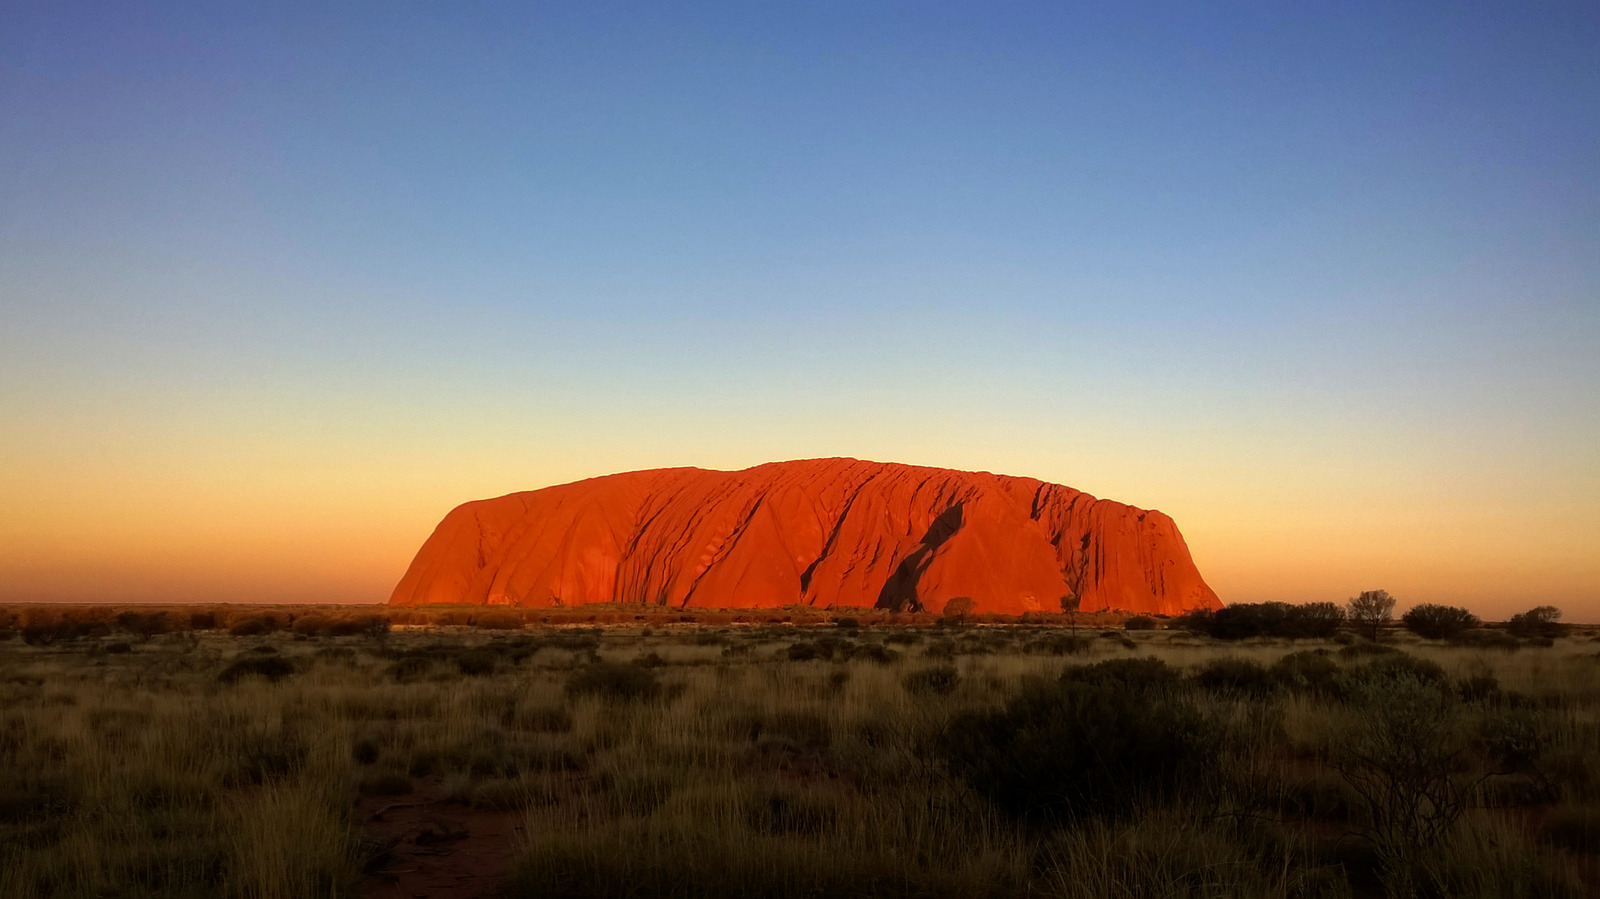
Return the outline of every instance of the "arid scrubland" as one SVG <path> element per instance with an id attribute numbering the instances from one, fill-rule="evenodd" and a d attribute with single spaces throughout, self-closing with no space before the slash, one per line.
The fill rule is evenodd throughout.
<path id="1" fill-rule="evenodd" d="M 389 628 L 385 612 L 202 609 L 198 621 L 105 614 L 93 628 L 23 608 L 0 624 L 0 897 L 218 896 L 283 897 L 378 895 L 407 871 L 421 841 L 436 860 L 478 839 L 470 830 L 390 836 L 372 823 L 390 809 L 423 804 L 520 819 L 510 863 L 447 896 L 771 896 L 1338 897 L 1342 896 L 1577 897 L 1594 893 L 1600 861 L 1600 636 L 1582 627 L 1546 646 L 1510 638 L 1439 642 L 1390 628 L 1376 644 L 1342 630 L 1332 638 L 1224 641 L 1167 628 L 1074 628 L 1045 623 L 908 625 L 875 615 L 742 621 L 524 625 L 529 616 Z"/>

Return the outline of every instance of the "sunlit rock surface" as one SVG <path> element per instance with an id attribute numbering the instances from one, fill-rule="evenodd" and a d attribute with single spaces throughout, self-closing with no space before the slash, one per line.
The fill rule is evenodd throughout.
<path id="1" fill-rule="evenodd" d="M 1176 524 L 1161 512 L 1143 510 L 1035 479 L 847 459 L 822 459 L 772 463 L 732 472 L 681 468 L 624 473 L 467 503 L 451 511 L 424 544 L 390 598 L 393 605 L 460 603 L 535 607 L 603 602 L 657 603 L 675 607 L 778 607 L 799 604 L 939 611 L 953 597 L 969 596 L 978 612 L 1058 611 L 1061 595 L 1078 594 L 1084 611 L 1107 609 L 1169 614 L 1221 604 L 1198 572 Z"/>

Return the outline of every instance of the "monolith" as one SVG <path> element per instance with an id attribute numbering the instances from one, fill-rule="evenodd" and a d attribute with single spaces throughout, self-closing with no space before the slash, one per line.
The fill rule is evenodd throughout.
<path id="1" fill-rule="evenodd" d="M 449 512 L 424 544 L 390 597 L 393 605 L 457 603 L 540 607 L 605 602 L 652 603 L 675 607 L 747 608 L 807 605 L 940 611 L 952 597 L 971 597 L 978 612 L 1058 611 L 1062 595 L 1080 596 L 1081 609 L 1173 614 L 1221 603 L 1199 574 L 1172 518 L 1034 479 L 849 459 L 820 459 L 765 464 L 736 472 L 678 468 L 623 473 L 466 503 Z"/>

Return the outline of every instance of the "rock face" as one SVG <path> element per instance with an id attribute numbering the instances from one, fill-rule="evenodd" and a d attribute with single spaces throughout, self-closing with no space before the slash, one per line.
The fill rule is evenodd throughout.
<path id="1" fill-rule="evenodd" d="M 1110 609 L 1169 614 L 1222 604 L 1198 573 L 1174 521 L 1160 512 L 1142 510 L 1034 479 L 845 459 L 777 462 L 735 472 L 682 468 L 629 472 L 468 503 L 451 510 L 424 544 L 390 598 L 395 605 L 454 603 L 529 606 L 622 602 L 720 608 L 775 607 L 800 604 L 938 611 L 953 597 L 971 596 L 978 612 L 1059 611 L 1060 596 L 1076 593 L 1084 611 Z"/>

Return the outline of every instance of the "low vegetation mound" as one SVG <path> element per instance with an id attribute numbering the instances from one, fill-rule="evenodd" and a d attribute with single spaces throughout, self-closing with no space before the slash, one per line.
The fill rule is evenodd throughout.
<path id="1" fill-rule="evenodd" d="M 1449 639 L 1481 625 L 1481 620 L 1467 609 L 1444 605 L 1424 603 L 1414 607 L 1402 616 L 1402 624 L 1410 631 L 1428 639 Z"/>
<path id="2" fill-rule="evenodd" d="M 1232 604 L 1216 611 L 1202 609 L 1183 615 L 1177 622 L 1178 627 L 1225 640 L 1237 640 L 1258 637 L 1274 637 L 1294 639 L 1323 638 L 1331 637 L 1345 623 L 1346 611 L 1332 602 L 1320 602 L 1297 605 L 1281 602 Z"/>

